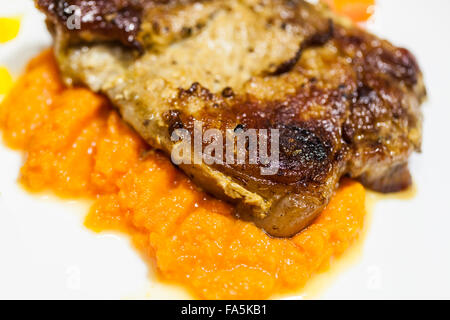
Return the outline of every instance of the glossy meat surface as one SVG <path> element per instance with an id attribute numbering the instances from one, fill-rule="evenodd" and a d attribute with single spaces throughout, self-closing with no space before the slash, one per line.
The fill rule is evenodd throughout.
<path id="1" fill-rule="evenodd" d="M 118 1 L 89 1 L 90 7 L 83 1 L 37 0 L 38 6 L 47 13 L 50 28 L 55 36 L 55 47 L 60 67 L 68 83 L 80 83 L 107 95 L 118 108 L 123 116 L 152 146 L 163 150 L 170 155 L 176 144 L 169 139 L 176 128 L 183 128 L 193 133 L 195 120 L 203 121 L 203 129 L 217 129 L 225 135 L 226 129 L 278 129 L 280 133 L 279 171 L 274 175 L 261 175 L 262 164 L 185 164 L 179 165 L 197 184 L 214 195 L 236 204 L 236 216 L 251 220 L 274 236 L 291 236 L 306 227 L 328 203 L 341 177 L 345 175 L 359 179 L 368 187 L 384 192 L 399 191 L 409 186 L 411 179 L 407 166 L 408 159 L 412 152 L 421 150 L 421 103 L 426 95 L 420 70 L 413 56 L 406 49 L 398 48 L 334 16 L 322 6 L 315 6 L 303 1 L 212 0 L 208 1 Z M 74 31 L 67 28 L 64 8 L 72 4 L 80 5 L 82 13 L 93 9 L 99 18 Z"/>

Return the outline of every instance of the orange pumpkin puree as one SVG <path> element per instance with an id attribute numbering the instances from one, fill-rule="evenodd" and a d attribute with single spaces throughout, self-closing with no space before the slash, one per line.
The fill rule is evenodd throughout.
<path id="1" fill-rule="evenodd" d="M 375 4 L 375 0 L 320 0 L 329 5 L 332 10 L 338 14 L 345 16 L 349 18 L 354 22 L 363 22 L 367 20 L 372 16 L 373 12 L 373 8 Z"/>
<path id="2" fill-rule="evenodd" d="M 96 232 L 106 230 L 118 230 L 130 235 L 135 245 L 148 259 L 163 279 L 184 285 L 198 298 L 217 299 L 261 299 L 298 290 L 316 273 L 326 270 L 331 260 L 340 255 L 352 244 L 361 232 L 365 214 L 365 190 L 359 183 L 345 179 L 328 206 L 312 225 L 292 239 L 273 239 L 250 223 L 237 220 L 232 216 L 232 206 L 212 198 L 196 188 L 189 179 L 174 167 L 165 156 L 151 150 L 139 136 L 122 121 L 118 114 L 103 97 L 83 88 L 66 88 L 61 81 L 52 52 L 46 51 L 30 62 L 26 71 L 0 106 L 0 124 L 5 142 L 11 147 L 25 151 L 25 162 L 21 170 L 20 181 L 30 191 L 50 190 L 64 197 L 88 197 L 95 200 L 84 224 Z"/>

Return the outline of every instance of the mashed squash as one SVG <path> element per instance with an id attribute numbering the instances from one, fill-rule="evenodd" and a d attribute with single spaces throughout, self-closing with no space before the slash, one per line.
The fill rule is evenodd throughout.
<path id="1" fill-rule="evenodd" d="M 3 96 L 8 93 L 12 86 L 13 82 L 12 76 L 11 75 L 7 69 L 6 67 L 0 66 L 0 101 L 1 101 Z"/>
<path id="2" fill-rule="evenodd" d="M 197 188 L 161 154 L 151 150 L 139 136 L 124 123 L 105 98 L 82 88 L 66 88 L 62 83 L 51 51 L 46 51 L 33 60 L 0 107 L 0 123 L 5 143 L 11 147 L 25 151 L 25 162 L 21 170 L 20 181 L 30 191 L 50 190 L 63 197 L 88 197 L 95 200 L 85 222 L 86 226 L 94 231 L 119 230 L 129 235 L 140 252 L 144 254 L 163 279 L 183 285 L 199 298 L 216 299 L 261 299 L 298 290 L 316 273 L 326 270 L 331 260 L 344 252 L 361 233 L 365 214 L 365 190 L 358 182 L 344 180 L 330 203 L 314 224 L 292 239 L 273 239 L 250 223 L 237 220 L 232 217 L 232 207 L 224 202 L 211 198 Z"/>
<path id="3" fill-rule="evenodd" d="M 363 22 L 367 20 L 372 16 L 374 9 L 375 4 L 375 0 L 321 0 L 329 5 L 332 10 L 338 14 L 350 18 L 354 22 Z"/>

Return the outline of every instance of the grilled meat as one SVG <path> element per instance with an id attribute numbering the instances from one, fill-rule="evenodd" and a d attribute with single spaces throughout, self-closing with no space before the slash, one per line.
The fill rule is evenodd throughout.
<path id="1" fill-rule="evenodd" d="M 236 216 L 253 221 L 271 235 L 284 237 L 293 235 L 307 226 L 328 203 L 341 177 L 345 175 L 361 180 L 367 187 L 383 192 L 393 192 L 409 187 L 411 180 L 407 163 L 412 152 L 421 150 L 421 117 L 420 105 L 426 95 L 421 73 L 415 59 L 406 49 L 398 48 L 355 26 L 344 19 L 333 16 L 325 7 L 298 0 L 116 0 L 112 1 L 52 0 L 37 0 L 38 7 L 47 14 L 49 28 L 55 37 L 55 51 L 64 77 L 69 84 L 83 84 L 108 96 L 128 123 L 132 125 L 149 144 L 170 154 L 177 144 L 170 139 L 173 132 L 180 127 L 193 133 L 196 119 L 203 122 L 203 129 L 218 129 L 225 138 L 227 129 L 278 129 L 280 134 L 279 169 L 275 175 L 262 175 L 263 162 L 249 163 L 180 164 L 181 168 L 200 186 L 211 193 L 236 205 Z M 70 5 L 76 5 L 81 16 L 79 29 L 68 28 Z"/>

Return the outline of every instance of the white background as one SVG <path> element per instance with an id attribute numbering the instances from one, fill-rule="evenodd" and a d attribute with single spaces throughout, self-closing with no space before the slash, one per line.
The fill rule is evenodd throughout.
<path id="1" fill-rule="evenodd" d="M 318 297 L 332 299 L 450 298 L 450 176 L 449 172 L 450 86 L 449 76 L 450 70 L 450 0 L 379 0 L 374 18 L 368 26 L 377 34 L 411 50 L 416 56 L 424 72 L 430 98 L 423 108 L 425 116 L 423 154 L 413 156 L 411 168 L 418 191 L 414 198 L 407 200 L 387 198 L 377 202 L 369 217 L 365 239 L 352 262 L 344 268 L 335 267 L 331 277 L 324 276 Z M 89 204 L 59 200 L 49 196 L 32 196 L 23 191 L 16 182 L 22 159 L 21 155 L 0 145 L 0 298 L 114 298 L 186 298 L 186 294 L 181 290 L 158 283 L 149 269 L 132 247 L 126 238 L 115 234 L 94 234 L 81 225 Z M 7 65 L 15 75 L 19 74 L 28 59 L 51 44 L 43 18 L 34 8 L 31 0 L 0 1 L 0 16 L 23 15 L 22 27 L 18 38 L 10 43 L 0 46 L 0 65 Z"/>

